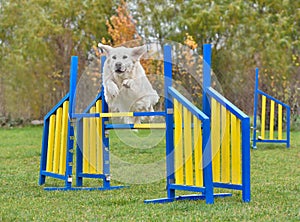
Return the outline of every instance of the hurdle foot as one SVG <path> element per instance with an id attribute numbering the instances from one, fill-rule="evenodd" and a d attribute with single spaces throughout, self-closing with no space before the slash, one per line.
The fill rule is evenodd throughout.
<path id="1" fill-rule="evenodd" d="M 109 190 L 113 190 L 125 188 L 127 188 L 130 186 L 112 186 L 108 187 L 45 187 L 44 190 L 47 191 L 92 191 L 96 190 L 101 191 Z"/>
<path id="2" fill-rule="evenodd" d="M 153 203 L 154 204 L 169 203 L 174 201 L 187 200 L 192 200 L 196 201 L 197 200 L 205 200 L 206 198 L 206 196 L 204 195 L 195 194 L 193 195 L 185 195 L 177 196 L 174 198 L 163 198 L 155 199 L 145 200 L 144 203 L 147 204 Z M 216 193 L 218 194 L 214 194 L 214 198 L 222 198 L 230 196 L 232 196 L 232 194 L 230 193 Z"/>

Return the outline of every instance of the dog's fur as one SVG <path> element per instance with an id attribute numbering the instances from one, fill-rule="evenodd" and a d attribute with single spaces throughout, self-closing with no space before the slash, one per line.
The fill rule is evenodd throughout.
<path id="1" fill-rule="evenodd" d="M 132 48 L 120 47 L 115 48 L 99 43 L 98 47 L 104 51 L 107 57 L 104 65 L 103 76 L 103 82 L 105 99 L 109 107 L 112 112 L 123 112 L 146 111 L 153 111 L 153 106 L 159 101 L 159 96 L 150 83 L 140 62 L 140 58 L 147 51 L 145 46 L 136 47 Z M 139 118 L 128 118 L 124 118 L 125 123 L 141 123 Z"/>

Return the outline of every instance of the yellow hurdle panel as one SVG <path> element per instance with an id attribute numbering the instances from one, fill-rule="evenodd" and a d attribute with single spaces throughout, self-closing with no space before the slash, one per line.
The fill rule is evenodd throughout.
<path id="1" fill-rule="evenodd" d="M 203 186 L 203 171 L 202 152 L 202 136 L 201 121 L 195 116 L 193 116 L 194 132 L 194 146 L 195 164 L 195 185 L 198 186 Z"/>
<path id="2" fill-rule="evenodd" d="M 192 143 L 191 124 L 191 113 L 185 108 L 183 108 L 184 112 L 184 154 L 186 163 L 185 165 L 185 169 L 186 185 L 193 185 L 193 164 L 192 147 Z"/>
<path id="3" fill-rule="evenodd" d="M 66 101 L 63 103 L 62 118 L 62 128 L 61 141 L 60 160 L 59 170 L 59 174 L 65 174 L 66 168 L 66 159 L 67 145 L 68 127 L 68 109 L 69 103 L 70 102 Z"/>
<path id="4" fill-rule="evenodd" d="M 53 170 L 53 153 L 54 147 L 55 129 L 55 124 L 56 114 L 55 116 L 54 114 L 50 116 L 49 124 L 48 141 L 47 157 L 46 170 L 48 172 L 52 172 Z"/>
<path id="5" fill-rule="evenodd" d="M 239 184 L 242 184 L 242 148 L 241 139 L 242 141 L 241 134 L 241 122 L 238 118 L 237 120 L 237 149 L 236 153 L 237 153 L 236 165 L 236 169 L 237 181 L 235 181 Z"/>
<path id="6" fill-rule="evenodd" d="M 103 158 L 102 135 L 102 120 L 101 118 L 97 118 L 97 127 L 96 125 L 97 131 L 96 137 L 97 139 L 97 167 L 96 169 L 97 173 L 102 174 L 103 172 Z M 100 113 L 102 110 L 102 101 L 100 100 L 99 99 L 96 103 L 96 113 Z"/>
<path id="7" fill-rule="evenodd" d="M 90 118 L 90 148 L 89 146 L 90 152 L 90 156 L 89 160 L 90 168 L 90 173 L 95 174 L 96 172 L 96 161 L 97 155 L 96 150 L 97 152 L 96 145 L 96 136 L 97 132 L 96 125 L 96 118 Z M 95 113 L 96 109 L 96 107 L 91 107 L 90 112 L 91 113 Z"/>
<path id="8" fill-rule="evenodd" d="M 278 139 L 281 140 L 282 140 L 282 105 L 278 104 Z"/>
<path id="9" fill-rule="evenodd" d="M 212 160 L 213 172 L 213 181 L 215 182 L 219 182 L 220 180 L 220 104 L 214 99 L 212 99 L 211 120 L 211 131 L 212 138 L 211 142 L 212 146 L 212 154 L 213 162 Z"/>
<path id="10" fill-rule="evenodd" d="M 266 112 L 266 97 L 264 96 L 262 96 L 262 105 L 261 120 L 261 139 L 264 139 L 265 137 L 265 128 Z"/>
<path id="11" fill-rule="evenodd" d="M 236 121 L 237 121 L 235 116 L 232 113 L 231 115 L 231 169 L 232 181 L 236 181 L 237 176 L 236 175 L 234 169 L 236 166 L 237 152 L 236 154 L 237 146 L 237 139 L 236 141 L 237 136 Z"/>
<path id="12" fill-rule="evenodd" d="M 222 132 L 221 137 L 222 135 L 221 142 L 222 140 L 221 149 L 221 182 L 225 183 L 229 183 L 230 181 L 230 113 L 223 105 L 221 110 L 222 114 Z"/>
<path id="13" fill-rule="evenodd" d="M 231 159 L 232 163 L 231 167 L 232 175 L 232 183 L 235 184 L 241 184 L 241 131 L 240 120 L 239 120 L 233 115 L 231 115 L 231 139 L 232 145 L 231 150 L 231 154 L 232 158 Z"/>
<path id="14" fill-rule="evenodd" d="M 59 173 L 59 162 L 60 158 L 61 140 L 61 135 L 62 117 L 62 109 L 61 107 L 57 109 L 56 114 L 56 121 L 55 132 L 54 149 L 54 153 L 53 168 L 53 172 L 58 173 Z"/>
<path id="15" fill-rule="evenodd" d="M 89 155 L 89 119 L 85 118 L 83 120 L 83 145 L 82 149 L 83 157 L 83 173 L 89 173 Z"/>
<path id="16" fill-rule="evenodd" d="M 184 184 L 184 179 L 183 172 L 184 174 L 183 167 L 183 154 L 182 127 L 182 105 L 176 100 L 174 100 L 174 104 L 175 110 L 174 114 L 175 128 L 175 139 L 174 137 L 175 146 L 174 150 L 175 154 L 174 153 L 175 159 L 175 183 L 178 184 Z"/>
<path id="17" fill-rule="evenodd" d="M 271 105 L 270 116 L 270 139 L 272 140 L 274 137 L 274 119 L 275 107 L 275 103 L 272 99 L 271 101 Z"/>

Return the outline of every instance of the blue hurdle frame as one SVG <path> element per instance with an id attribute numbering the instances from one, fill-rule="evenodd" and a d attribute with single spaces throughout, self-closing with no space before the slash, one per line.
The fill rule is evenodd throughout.
<path id="1" fill-rule="evenodd" d="M 214 204 L 214 197 L 221 196 L 230 196 L 230 194 L 222 195 L 224 194 L 218 194 L 214 195 L 213 191 L 212 174 L 211 156 L 210 137 L 210 118 L 206 115 L 183 96 L 175 89 L 172 86 L 172 59 L 171 46 L 164 46 L 164 60 L 165 86 L 164 90 L 165 96 L 166 126 L 166 160 L 167 196 L 168 197 L 164 198 L 145 200 L 144 203 L 166 203 L 175 201 L 180 200 L 201 200 L 205 199 L 207 204 Z M 175 98 L 185 107 L 192 113 L 198 117 L 202 121 L 203 133 L 202 153 L 206 148 L 207 150 L 205 159 L 209 160 L 204 169 L 204 187 L 199 187 L 175 184 L 174 153 L 174 132 L 173 128 L 174 116 L 174 111 L 173 98 Z M 200 192 L 203 194 L 196 194 L 180 196 L 176 196 L 176 190 L 182 190 L 196 192 Z"/>
<path id="2" fill-rule="evenodd" d="M 176 90 L 172 86 L 172 67 L 171 46 L 165 46 L 164 51 L 165 93 L 166 103 L 165 101 L 166 121 L 167 128 L 166 131 L 166 157 L 167 181 L 167 197 L 164 198 L 145 200 L 144 203 L 165 203 L 180 200 L 204 200 L 205 198 L 207 204 L 214 204 L 214 197 L 223 197 L 232 196 L 232 193 L 218 193 L 214 194 L 214 187 L 236 190 L 242 190 L 242 198 L 244 202 L 250 202 L 251 198 L 250 177 L 250 118 L 237 108 L 224 97 L 211 88 L 211 56 L 212 52 L 210 44 L 204 44 L 203 49 L 203 112 L 196 107 Z M 221 183 L 214 183 L 212 176 L 212 160 L 211 145 L 210 122 L 211 110 L 210 99 L 211 97 L 215 98 L 229 109 L 241 120 L 242 126 L 242 185 L 236 185 Z M 200 187 L 175 184 L 174 153 L 173 115 L 174 109 L 172 101 L 173 97 L 182 103 L 183 106 L 198 117 L 202 122 L 203 133 L 202 152 L 206 149 L 204 160 L 205 166 L 203 171 L 204 187 Z M 176 190 L 181 190 L 195 192 L 201 192 L 202 194 L 195 194 L 179 196 L 175 196 Z"/>
<path id="3" fill-rule="evenodd" d="M 74 138 L 74 128 L 70 118 L 68 118 L 68 128 L 66 156 L 66 170 L 64 175 L 56 173 L 46 171 L 47 157 L 48 141 L 50 116 L 55 113 L 58 108 L 62 106 L 65 101 L 69 101 L 69 111 L 68 115 L 70 116 L 72 112 L 73 103 L 74 99 L 74 95 L 76 91 L 77 65 L 78 67 L 78 57 L 74 56 L 71 58 L 70 81 L 70 92 L 61 100 L 48 112 L 44 118 L 44 125 L 42 142 L 42 146 L 40 166 L 40 172 L 39 185 L 44 184 L 47 176 L 50 177 L 65 181 L 65 187 L 47 187 L 43 189 L 48 190 L 70 190 L 74 189 L 72 186 L 73 154 Z"/>
<path id="4" fill-rule="evenodd" d="M 257 67 L 255 70 L 255 78 L 254 99 L 254 112 L 253 131 L 252 148 L 257 150 L 257 145 L 256 145 L 258 142 L 263 143 L 282 143 L 286 144 L 286 148 L 290 148 L 290 106 L 273 97 L 259 89 L 259 70 Z M 266 139 L 261 139 L 257 137 L 257 125 L 258 109 L 258 105 L 259 95 L 264 96 L 268 99 L 272 100 L 276 103 L 281 105 L 282 106 L 286 109 L 286 139 L 279 140 L 273 139 L 274 140 Z"/>
<path id="5" fill-rule="evenodd" d="M 177 200 L 194 200 L 205 199 L 207 204 L 214 204 L 214 197 L 224 197 L 233 195 L 228 193 L 214 194 L 214 187 L 218 187 L 236 190 L 241 190 L 243 194 L 243 201 L 250 202 L 250 122 L 249 118 L 221 95 L 211 88 L 211 57 L 212 51 L 210 43 L 203 46 L 203 111 L 201 111 L 172 87 L 172 47 L 168 45 L 164 46 L 164 76 L 165 110 L 162 112 L 133 112 L 133 116 L 160 116 L 165 117 L 166 129 L 166 159 L 167 197 L 153 200 L 145 200 L 145 203 L 160 203 L 171 202 Z M 123 188 L 125 186 L 111 186 L 110 181 L 109 139 L 106 135 L 105 131 L 112 129 L 130 129 L 134 128 L 134 124 L 108 124 L 108 117 L 102 117 L 103 168 L 103 174 L 89 174 L 83 173 L 82 164 L 83 156 L 81 148 L 83 144 L 82 131 L 83 133 L 83 118 L 90 118 L 101 117 L 101 113 L 88 113 L 88 111 L 94 104 L 97 100 L 102 99 L 102 113 L 108 113 L 108 107 L 104 97 L 103 85 L 101 91 L 90 105 L 86 109 L 83 113 L 74 113 L 76 93 L 78 58 L 74 55 L 71 60 L 70 79 L 70 92 L 45 116 L 45 120 L 40 168 L 40 174 L 39 185 L 44 184 L 47 176 L 65 181 L 65 187 L 46 187 L 45 190 L 107 190 Z M 211 98 L 215 98 L 233 112 L 241 119 L 242 125 L 242 142 L 243 146 L 242 157 L 243 164 L 242 185 L 218 184 L 213 182 L 212 173 L 211 130 L 211 111 L 210 102 Z M 175 98 L 202 122 L 203 135 L 202 151 L 205 151 L 203 176 L 204 186 L 202 187 L 188 186 L 175 184 L 174 153 L 174 109 L 173 98 Z M 69 100 L 68 123 L 67 153 L 66 158 L 66 170 L 65 175 L 62 175 L 46 172 L 47 146 L 49 127 L 49 117 L 67 100 Z M 83 178 L 92 178 L 103 179 L 103 186 L 99 187 L 83 187 Z M 72 186 L 73 172 L 73 156 L 76 148 L 76 187 Z M 200 195 L 196 194 L 181 196 L 176 196 L 176 190 L 182 190 L 203 193 Z M 102 63 L 101 72 L 103 72 L 103 65 L 106 57 L 102 57 Z M 75 134 L 75 125 L 77 132 L 76 144 L 74 144 Z"/>

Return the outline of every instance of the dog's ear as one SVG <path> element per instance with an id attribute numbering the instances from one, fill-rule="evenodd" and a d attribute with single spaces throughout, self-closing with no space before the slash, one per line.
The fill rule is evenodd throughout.
<path id="1" fill-rule="evenodd" d="M 102 43 L 98 43 L 98 47 L 102 50 L 101 51 L 107 54 L 109 54 L 109 51 L 113 48 L 111 46 L 100 44 Z"/>
<path id="2" fill-rule="evenodd" d="M 134 47 L 132 50 L 131 56 L 132 54 L 132 56 L 135 60 L 139 60 L 147 50 L 147 49 L 146 45 L 142 45 L 144 46 Z"/>

